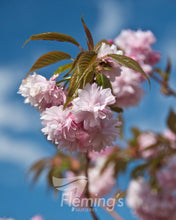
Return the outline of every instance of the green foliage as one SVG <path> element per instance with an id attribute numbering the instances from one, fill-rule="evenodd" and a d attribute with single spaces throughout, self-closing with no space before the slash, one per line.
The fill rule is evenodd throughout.
<path id="1" fill-rule="evenodd" d="M 93 65 L 96 63 L 97 54 L 95 52 L 91 51 L 85 51 L 85 52 L 81 54 L 76 64 L 76 68 L 71 77 L 69 86 L 67 99 L 66 104 L 68 104 L 77 94 L 77 90 L 82 87 L 81 86 L 86 78 L 87 78 L 87 74 L 90 73 L 91 75 Z"/>
<path id="2" fill-rule="evenodd" d="M 140 73 L 146 77 L 149 83 L 150 84 L 151 84 L 150 81 L 149 77 L 147 75 L 143 70 L 141 67 L 136 61 L 129 57 L 123 55 L 113 54 L 108 54 L 110 55 L 106 55 L 112 58 L 121 65 L 129 68 L 135 71 Z"/>
<path id="3" fill-rule="evenodd" d="M 34 176 L 33 174 L 32 183 L 33 185 L 37 180 L 41 174 L 43 170 L 47 167 L 48 159 L 42 159 L 33 164 L 29 170 L 28 174 L 29 173 L 33 172 Z"/>
<path id="4" fill-rule="evenodd" d="M 47 40 L 56 41 L 65 42 L 69 42 L 77 46 L 79 46 L 79 43 L 72 37 L 68 35 L 60 33 L 53 32 L 49 32 L 47 33 L 43 33 L 35 35 L 32 35 L 28 40 L 27 39 L 23 45 L 23 48 L 25 44 L 26 44 L 31 40 Z"/>
<path id="5" fill-rule="evenodd" d="M 110 88 L 112 92 L 112 86 L 110 81 L 104 74 L 100 74 L 100 72 L 96 77 L 96 84 L 97 82 L 98 86 L 102 86 L 103 89 Z"/>
<path id="6" fill-rule="evenodd" d="M 100 41 L 94 46 L 94 51 L 97 52 L 98 52 L 103 42 L 104 43 L 108 44 L 108 41 L 105 39 L 104 39 Z"/>
<path id="7" fill-rule="evenodd" d="M 93 50 L 94 46 L 93 38 L 91 33 L 87 26 L 86 25 L 84 21 L 83 17 L 82 15 L 81 19 L 84 29 L 85 32 L 87 37 L 87 45 L 89 49 L 89 50 Z"/>
<path id="8" fill-rule="evenodd" d="M 67 64 L 66 64 L 62 66 L 61 66 L 55 71 L 53 75 L 61 74 L 61 73 L 66 71 L 67 70 L 72 68 L 73 64 L 74 63 L 69 63 Z"/>
<path id="9" fill-rule="evenodd" d="M 64 52 L 60 51 L 54 51 L 47 53 L 38 58 L 37 60 L 29 71 L 26 75 L 27 77 L 31 72 L 36 70 L 47 66 L 51 64 L 53 64 L 62 60 L 69 59 L 72 57 L 68 54 Z"/>
<path id="10" fill-rule="evenodd" d="M 123 109 L 122 108 L 117 106 L 111 105 L 112 106 L 108 106 L 110 107 L 112 111 L 119 113 L 123 113 Z"/>

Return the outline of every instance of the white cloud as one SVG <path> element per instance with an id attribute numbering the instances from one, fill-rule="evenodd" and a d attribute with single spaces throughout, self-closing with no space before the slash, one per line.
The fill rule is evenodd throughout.
<path id="1" fill-rule="evenodd" d="M 26 136 L 25 138 L 22 136 L 26 131 L 28 135 L 32 132 L 40 132 L 40 114 L 33 109 L 30 109 L 30 105 L 26 106 L 21 102 L 19 101 L 17 93 L 18 87 L 21 81 L 20 77 L 21 77 L 19 73 L 17 74 L 12 70 L 16 68 L 9 69 L 5 68 L 0 68 L 0 131 L 1 129 L 0 138 L 0 161 L 6 162 L 10 164 L 14 164 L 26 171 L 36 160 L 37 160 L 47 156 L 48 155 L 47 151 L 42 148 L 44 146 L 38 146 L 33 142 L 31 141 L 30 137 Z M 13 137 L 11 131 L 14 132 L 18 131 L 18 137 Z M 8 176 L 5 175 L 8 181 Z M 19 174 L 17 171 L 16 175 Z"/>
<path id="2" fill-rule="evenodd" d="M 127 18 L 127 11 L 120 2 L 118 2 L 114 0 L 107 0 L 109 1 L 103 0 L 99 0 L 98 3 L 98 21 L 95 26 L 94 34 L 97 40 L 99 40 L 102 38 L 111 38 L 116 36 L 126 22 Z"/>
<path id="3" fill-rule="evenodd" d="M 0 161 L 3 161 L 13 163 L 21 167 L 25 168 L 29 168 L 30 165 L 37 160 L 47 156 L 47 152 L 41 149 L 34 143 L 28 140 L 14 140 L 9 138 L 9 136 L 5 135 L 2 136 L 0 136 L 1 143 L 0 146 Z"/>
<path id="4" fill-rule="evenodd" d="M 15 98 L 14 100 L 15 94 L 17 97 L 17 92 L 19 84 L 19 80 L 13 69 L 12 70 L 4 68 L 0 68 L 0 127 L 6 127 L 16 131 L 17 130 L 19 131 L 24 130 L 22 131 L 31 130 L 35 127 L 37 130 L 40 127 L 39 114 L 36 113 L 34 109 L 30 112 L 30 106 L 28 106 L 29 110 L 26 110 L 26 109 L 23 103 L 17 102 L 19 101 Z"/>

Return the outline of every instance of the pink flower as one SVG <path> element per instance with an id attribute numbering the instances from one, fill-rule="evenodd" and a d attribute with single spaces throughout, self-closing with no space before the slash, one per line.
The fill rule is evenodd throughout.
<path id="1" fill-rule="evenodd" d="M 104 66 L 110 68 L 110 70 L 101 70 L 101 73 L 105 75 L 111 79 L 112 81 L 116 78 L 115 77 L 120 75 L 121 73 L 121 67 L 115 60 L 110 57 L 106 56 L 109 54 L 118 54 L 122 55 L 124 53 L 120 50 L 117 50 L 117 49 L 116 45 L 112 44 L 111 46 L 107 44 L 103 43 L 102 44 L 98 52 L 98 56 L 97 56 L 99 60 L 101 60 L 102 63 L 100 63 L 99 68 L 104 67 Z"/>
<path id="2" fill-rule="evenodd" d="M 47 134 L 47 139 L 51 141 L 56 144 L 59 149 L 65 149 L 71 151 L 77 151 L 78 149 L 81 151 L 86 151 L 87 149 L 88 148 L 84 149 L 83 145 L 80 145 L 90 136 L 83 130 L 82 130 L 80 126 L 76 123 L 75 122 L 74 117 L 69 108 L 64 110 L 62 105 L 58 107 L 56 106 L 49 108 L 48 108 L 41 114 L 41 118 L 43 121 L 42 123 L 44 127 L 42 131 L 46 136 Z"/>
<path id="3" fill-rule="evenodd" d="M 160 58 L 160 53 L 157 52 L 152 49 L 151 45 L 156 41 L 155 37 L 151 31 L 143 31 L 139 30 L 137 31 L 127 30 L 123 30 L 118 37 L 114 40 L 115 44 L 119 47 L 124 51 L 124 55 L 128 56 L 136 60 L 141 66 L 145 72 L 149 74 L 152 70 L 153 68 L 152 66 L 159 62 Z M 145 80 L 145 77 L 140 74 L 140 80 L 143 81 Z"/>
<path id="4" fill-rule="evenodd" d="M 51 107 L 52 106 L 58 106 L 64 103 L 65 101 L 65 94 L 62 88 L 57 86 L 55 79 L 59 76 L 54 76 L 52 77 L 48 80 L 44 77 L 35 73 L 34 74 L 29 76 L 25 79 L 23 80 L 21 85 L 20 86 L 18 93 L 25 97 L 25 103 L 31 103 L 31 106 L 35 106 L 36 107 L 38 111 L 43 111 L 47 108 Z"/>
<path id="5" fill-rule="evenodd" d="M 115 141 L 118 136 L 119 132 L 119 128 L 116 127 L 119 125 L 118 119 L 111 117 L 112 118 L 105 119 L 100 121 L 100 126 L 98 127 L 93 128 L 88 130 L 89 136 L 89 143 L 92 147 L 92 150 L 100 152 L 98 151 L 100 151 L 108 146 L 112 146 L 114 141 Z"/>
<path id="6" fill-rule="evenodd" d="M 138 75 L 133 73 L 135 72 L 125 67 L 122 67 L 122 71 L 121 76 L 114 78 L 116 79 L 112 82 L 111 82 L 114 94 L 116 97 L 116 105 L 120 107 L 124 107 L 127 108 L 129 107 L 138 105 L 139 102 L 142 98 L 144 94 L 144 92 L 142 88 L 138 82 Z"/>
<path id="7" fill-rule="evenodd" d="M 44 220 L 42 216 L 37 215 L 33 217 L 32 216 L 31 220 Z"/>
<path id="8" fill-rule="evenodd" d="M 76 122 L 78 123 L 83 122 L 84 129 L 88 130 L 90 128 L 97 127 L 95 126 L 100 126 L 100 119 L 104 119 L 109 117 L 109 115 L 111 112 L 108 106 L 109 105 L 113 105 L 111 104 L 115 103 L 115 98 L 112 94 L 110 89 L 101 89 L 103 88 L 97 86 L 98 85 L 94 83 L 93 85 L 87 84 L 83 90 L 81 89 L 78 90 L 78 97 L 73 100 L 72 103 L 73 104 L 72 111 L 75 117 Z"/>
<path id="9" fill-rule="evenodd" d="M 169 191 L 174 193 L 174 192 L 176 189 L 176 171 L 175 173 L 176 167 L 176 156 L 173 156 L 169 158 L 166 161 L 166 166 L 162 169 L 158 171 L 157 176 L 158 181 L 161 188 L 162 187 L 164 189 L 170 190 Z"/>
<path id="10" fill-rule="evenodd" d="M 145 132 L 139 135 L 137 141 L 138 139 L 139 149 L 140 154 L 143 158 L 147 159 L 155 157 L 158 153 L 158 151 L 157 147 L 155 147 L 151 149 L 146 149 L 149 147 L 157 144 L 157 137 L 154 133 L 150 132 Z"/>
<path id="11" fill-rule="evenodd" d="M 133 209 L 134 213 L 142 220 L 161 220 L 172 219 L 176 214 L 176 209 L 175 211 L 176 203 L 176 197 L 164 192 L 159 192 L 152 190 L 149 184 L 142 177 L 136 180 L 132 180 L 129 186 L 127 193 L 127 203 L 129 207 Z"/>
<path id="12" fill-rule="evenodd" d="M 172 142 L 175 142 L 176 140 L 176 134 L 175 134 L 170 130 L 168 129 L 164 131 L 163 136 Z"/>
<path id="13" fill-rule="evenodd" d="M 101 156 L 107 156 L 113 152 L 113 147 L 110 147 L 108 145 L 105 149 L 100 151 L 101 152 L 97 152 L 95 151 L 89 152 L 89 157 L 91 160 L 92 161 L 96 161 L 97 158 Z"/>

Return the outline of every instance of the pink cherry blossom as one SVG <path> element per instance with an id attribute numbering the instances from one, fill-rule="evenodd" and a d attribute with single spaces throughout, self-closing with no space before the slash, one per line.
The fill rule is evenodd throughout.
<path id="1" fill-rule="evenodd" d="M 161 187 L 170 191 L 170 192 L 174 192 L 176 189 L 176 171 L 175 173 L 176 167 L 176 156 L 172 156 L 172 157 L 167 159 L 166 162 L 166 166 L 164 168 L 159 170 L 157 174 L 158 184 L 159 182 L 160 187 Z"/>
<path id="2" fill-rule="evenodd" d="M 129 207 L 133 209 L 134 213 L 142 220 L 161 220 L 172 219 L 176 214 L 176 209 L 175 211 L 176 203 L 176 197 L 164 192 L 158 192 L 152 189 L 148 183 L 141 177 L 142 178 L 140 178 L 136 180 L 132 180 L 129 186 L 127 193 L 127 203 Z"/>
<path id="3" fill-rule="evenodd" d="M 151 149 L 146 149 L 149 147 L 153 145 L 156 145 L 157 143 L 157 136 L 152 132 L 145 132 L 141 134 L 138 137 L 139 151 L 141 156 L 146 159 L 151 158 L 157 155 L 158 153 L 158 151 L 156 147 Z"/>
<path id="4" fill-rule="evenodd" d="M 163 137 L 164 137 L 170 141 L 170 146 L 174 149 L 176 149 L 176 134 L 171 131 L 171 130 L 168 129 L 163 132 Z"/>
<path id="5" fill-rule="evenodd" d="M 84 129 L 89 130 L 87 129 L 92 128 L 100 125 L 100 119 L 104 119 L 109 117 L 108 116 L 111 112 L 108 106 L 108 105 L 112 105 L 115 101 L 115 97 L 111 94 L 111 89 L 101 89 L 103 88 L 97 86 L 97 84 L 93 83 L 92 85 L 88 84 L 85 86 L 83 90 L 81 89 L 78 90 L 78 97 L 73 100 L 72 103 L 73 104 L 72 111 L 75 117 L 76 122 L 78 123 L 83 122 L 84 128 Z"/>
<path id="6" fill-rule="evenodd" d="M 102 150 L 99 152 L 93 151 L 89 152 L 89 157 L 91 160 L 92 161 L 96 161 L 97 158 L 101 156 L 107 156 L 112 153 L 114 148 L 112 147 L 107 146 L 104 150 Z"/>
<path id="7" fill-rule="evenodd" d="M 112 70 L 101 70 L 101 73 L 105 75 L 111 79 L 112 81 L 116 78 L 115 77 L 120 75 L 121 73 L 121 67 L 113 58 L 106 56 L 109 54 L 118 54 L 122 55 L 124 53 L 120 50 L 118 50 L 116 45 L 112 44 L 111 46 L 103 42 L 98 52 L 98 56 L 97 54 L 98 59 L 104 62 L 105 66 L 106 66 Z M 100 70 L 101 68 L 101 63 L 100 65 Z"/>
<path id="8" fill-rule="evenodd" d="M 138 82 L 138 78 L 139 78 L 137 74 L 134 74 L 134 71 L 131 70 L 125 67 L 122 67 L 122 71 L 121 76 L 114 78 L 116 79 L 112 82 L 111 82 L 114 94 L 116 97 L 116 105 L 120 107 L 124 107 L 127 108 L 129 107 L 138 105 L 139 102 L 142 98 L 144 94 L 144 92 L 141 86 Z"/>
<path id="9" fill-rule="evenodd" d="M 63 110 L 63 106 L 55 106 L 48 108 L 41 114 L 42 123 L 44 127 L 41 131 L 48 137 L 46 138 L 56 144 L 59 149 L 65 149 L 71 151 L 79 151 L 83 152 L 95 150 L 93 151 L 100 151 L 108 145 L 112 145 L 112 142 L 115 141 L 118 136 L 119 131 L 116 127 L 118 124 L 118 120 L 112 117 L 112 116 L 99 121 L 99 126 L 92 128 L 88 130 L 85 130 L 82 123 L 76 123 L 75 119 L 75 115 L 73 114 L 69 108 Z"/>
<path id="10" fill-rule="evenodd" d="M 115 141 L 118 136 L 119 132 L 119 128 L 118 127 L 116 127 L 120 125 L 117 118 L 110 117 L 112 118 L 105 119 L 100 121 L 100 126 L 98 127 L 93 128 L 88 130 L 89 136 L 89 144 L 92 145 L 92 150 L 100 152 L 98 151 L 100 151 L 108 146 L 112 145 Z"/>
<path id="11" fill-rule="evenodd" d="M 42 131 L 46 136 L 47 134 L 47 139 L 51 141 L 56 144 L 59 149 L 65 149 L 71 151 L 76 151 L 80 148 L 81 151 L 86 151 L 80 143 L 84 142 L 89 136 L 87 133 L 82 130 L 80 126 L 76 123 L 75 122 L 74 117 L 70 110 L 68 108 L 64 110 L 62 105 L 58 107 L 56 106 L 55 106 L 48 108 L 41 114 L 41 118 L 43 121 L 42 123 L 44 127 Z"/>
<path id="12" fill-rule="evenodd" d="M 51 107 L 52 106 L 58 106 L 64 103 L 65 101 L 65 94 L 62 88 L 57 86 L 55 79 L 59 76 L 54 76 L 52 77 L 48 80 L 44 77 L 35 73 L 34 74 L 29 76 L 25 79 L 23 80 L 21 85 L 20 86 L 18 93 L 25 97 L 25 103 L 30 103 L 32 107 L 33 106 L 36 107 L 38 111 L 43 111 L 47 108 Z"/>
<path id="13" fill-rule="evenodd" d="M 160 60 L 160 53 L 157 52 L 152 49 L 151 45 L 156 41 L 155 37 L 151 31 L 143 31 L 139 30 L 137 31 L 127 30 L 123 30 L 118 37 L 114 40 L 115 44 L 119 47 L 124 51 L 124 55 L 128 56 L 136 60 L 141 66 L 145 72 L 149 74 L 152 70 L 154 65 Z M 140 74 L 141 75 L 137 74 L 140 76 L 139 80 L 144 81 L 145 77 Z"/>

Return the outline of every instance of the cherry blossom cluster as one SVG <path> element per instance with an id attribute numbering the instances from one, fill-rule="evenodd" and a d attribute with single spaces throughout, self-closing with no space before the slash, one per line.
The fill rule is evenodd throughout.
<path id="1" fill-rule="evenodd" d="M 168 129 L 163 132 L 162 136 L 163 144 L 159 139 L 160 137 L 156 134 L 152 132 L 145 132 L 140 134 L 137 138 L 137 142 L 139 145 L 139 149 L 140 157 L 148 161 L 153 161 L 159 157 L 159 155 L 165 155 L 165 153 L 169 154 L 163 158 L 158 165 L 158 168 L 153 171 L 152 177 L 156 179 L 157 188 L 152 186 L 150 182 L 148 182 L 142 177 L 135 180 L 132 180 L 129 186 L 127 196 L 127 202 L 130 208 L 132 208 L 135 214 L 142 220 L 150 220 L 148 219 L 162 220 L 169 219 L 174 220 L 176 217 L 176 209 L 175 211 L 176 203 L 176 198 L 175 194 L 176 188 L 176 177 L 175 173 L 176 165 L 176 156 L 172 153 L 170 156 L 169 151 L 172 152 L 176 149 L 176 135 L 172 131 Z"/>
<path id="2" fill-rule="evenodd" d="M 112 144 L 116 139 L 118 135 L 118 120 L 115 118 L 113 118 L 113 114 L 108 106 L 113 104 L 115 102 L 115 98 L 112 94 L 110 89 L 103 89 L 99 87 L 95 83 L 91 85 L 87 84 L 84 89 L 78 89 L 78 97 L 73 100 L 71 106 L 65 109 L 64 109 L 63 105 L 57 106 L 52 106 L 51 108 L 47 108 L 41 115 L 42 123 L 44 127 L 41 131 L 47 136 L 48 140 L 50 140 L 57 145 L 59 149 L 64 149 L 71 151 L 79 151 L 83 152 L 92 150 L 99 151 L 107 146 Z"/>
<path id="3" fill-rule="evenodd" d="M 171 194 L 167 192 L 164 187 L 162 192 L 157 192 L 156 190 L 152 189 L 149 183 L 144 180 L 142 177 L 136 180 L 132 180 L 129 186 L 127 196 L 127 203 L 129 207 L 133 209 L 134 213 L 142 220 L 148 220 L 152 219 L 157 220 L 167 220 L 165 219 L 174 220 L 176 217 L 176 209 L 175 211 L 176 203 L 176 197 L 172 194 Z"/>
<path id="4" fill-rule="evenodd" d="M 124 30 L 112 41 L 111 39 L 110 43 L 112 43 L 122 50 L 124 55 L 134 59 L 139 63 L 145 72 L 149 75 L 152 71 L 155 64 L 159 62 L 160 58 L 160 54 L 152 49 L 151 45 L 156 41 L 155 37 L 151 31 L 142 31 L 140 30 L 136 31 L 128 30 Z M 121 107 L 125 107 L 136 106 L 142 98 L 144 94 L 144 92 L 141 86 L 141 82 L 143 82 L 146 78 L 142 75 L 132 70 L 122 66 L 121 71 L 121 77 L 115 77 L 115 79 L 112 83 L 114 94 L 116 97 L 117 105 Z"/>
<path id="5" fill-rule="evenodd" d="M 57 85 L 57 81 L 58 75 L 53 75 L 48 81 L 44 76 L 38 75 L 35 73 L 23 80 L 18 92 L 25 97 L 25 103 L 29 103 L 37 108 L 38 111 L 42 112 L 41 116 L 43 127 L 42 132 L 46 135 L 48 140 L 52 141 L 60 149 L 65 149 L 71 151 L 79 151 L 84 152 L 94 150 L 99 151 L 109 145 L 112 145 L 118 135 L 118 120 L 114 118 L 109 106 L 114 105 L 121 107 L 127 107 L 136 105 L 142 97 L 144 93 L 140 83 L 145 78 L 140 74 L 118 64 L 115 60 L 108 56 L 110 54 L 123 54 L 137 60 L 148 73 L 152 70 L 152 66 L 159 61 L 159 53 L 152 50 L 151 45 L 155 40 L 154 35 L 149 31 L 145 32 L 139 31 L 135 32 L 131 31 L 124 31 L 114 40 L 114 44 L 110 45 L 103 42 L 98 51 L 97 60 L 99 63 L 98 70 L 109 78 L 112 84 L 113 92 L 109 88 L 103 89 L 95 83 L 86 85 L 83 89 L 78 89 L 78 96 L 65 108 L 64 106 L 68 92 L 63 88 L 61 84 Z M 120 50 L 116 48 L 122 48 Z"/>
<path id="6" fill-rule="evenodd" d="M 147 159 L 151 159 L 156 157 L 159 153 L 164 152 L 165 152 L 168 144 L 166 143 L 160 143 L 158 139 L 158 135 L 153 132 L 149 131 L 148 131 L 140 134 L 137 139 L 138 145 L 138 150 L 141 158 Z M 170 130 L 168 129 L 164 131 L 162 135 L 168 142 L 171 149 L 175 149 L 176 147 L 176 135 Z"/>
<path id="7" fill-rule="evenodd" d="M 26 103 L 30 102 L 32 106 L 34 106 L 40 111 L 42 111 L 41 117 L 43 126 L 42 132 L 47 135 L 47 139 L 51 141 L 58 146 L 59 149 L 64 149 L 71 151 L 76 151 L 78 150 L 82 152 L 94 150 L 99 151 L 109 145 L 112 145 L 112 142 L 115 141 L 118 135 L 118 119 L 113 118 L 113 114 L 109 107 L 111 105 L 115 103 L 115 98 L 112 94 L 110 89 L 102 89 L 102 87 L 98 87 L 95 83 L 91 85 L 87 84 L 84 89 L 78 89 L 78 97 L 73 100 L 70 106 L 65 109 L 63 106 L 66 94 L 62 88 L 56 85 L 55 77 L 51 77 L 51 79 L 47 80 L 43 77 L 35 73 L 23 81 L 19 91 L 25 98 Z"/>

